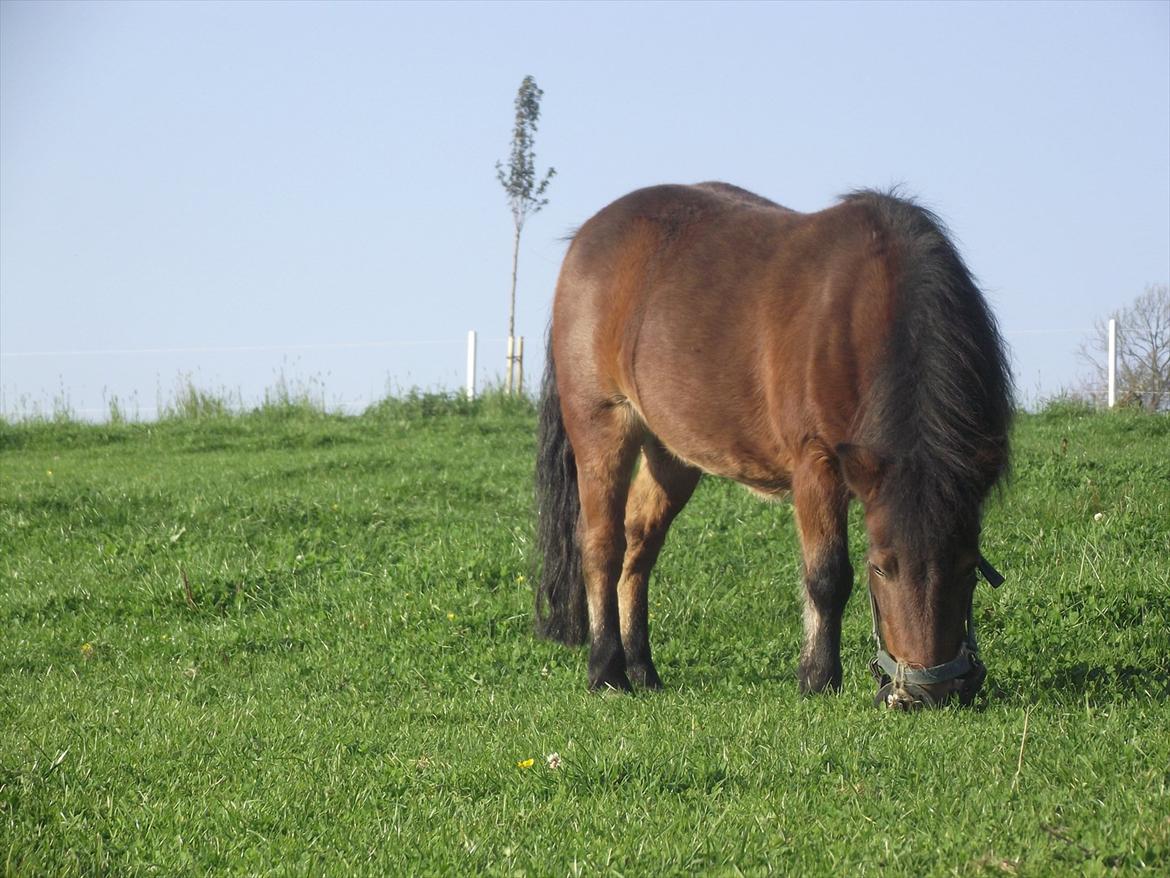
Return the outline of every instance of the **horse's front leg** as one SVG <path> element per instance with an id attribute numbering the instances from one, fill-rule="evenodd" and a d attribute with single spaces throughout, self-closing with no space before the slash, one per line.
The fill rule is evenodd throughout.
<path id="1" fill-rule="evenodd" d="M 840 688 L 842 677 L 840 654 L 841 618 L 853 585 L 853 573 L 848 554 L 847 535 L 847 514 L 849 495 L 831 458 L 823 452 L 811 452 L 801 462 L 793 476 L 793 492 L 804 562 L 804 641 L 798 669 L 799 687 L 804 694 Z"/>

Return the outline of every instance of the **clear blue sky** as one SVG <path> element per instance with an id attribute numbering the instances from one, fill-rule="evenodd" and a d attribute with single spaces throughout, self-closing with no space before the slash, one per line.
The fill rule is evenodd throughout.
<path id="1" fill-rule="evenodd" d="M 1008 333 L 1022 391 L 1050 393 L 1076 380 L 1074 350 L 1093 320 L 1170 276 L 1170 4 L 610 4 L 4 3 L 0 13 L 0 381 L 7 412 L 46 403 L 63 390 L 76 410 L 99 409 L 112 393 L 148 414 L 181 374 L 253 399 L 282 372 L 293 382 L 320 381 L 330 401 L 358 403 L 398 386 L 457 387 L 462 381 L 466 330 L 480 331 L 482 376 L 501 374 L 510 268 L 511 220 L 492 165 L 507 155 L 516 87 L 530 73 L 545 91 L 537 161 L 557 166 L 548 206 L 526 229 L 521 256 L 518 328 L 529 340 L 529 378 L 534 377 L 564 235 L 613 198 L 645 184 L 724 179 L 801 210 L 817 210 L 851 187 L 902 184 L 947 219 Z M 175 350 L 182 352 L 21 355 L 35 352 Z M 366 342 L 413 342 L 373 347 L 321 347 Z"/>

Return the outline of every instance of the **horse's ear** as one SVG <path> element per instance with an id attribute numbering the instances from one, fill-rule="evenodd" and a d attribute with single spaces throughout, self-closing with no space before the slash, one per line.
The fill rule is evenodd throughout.
<path id="1" fill-rule="evenodd" d="M 974 462 L 980 474 L 983 490 L 987 491 L 997 482 L 1007 469 L 1008 454 L 1005 440 L 1004 442 L 986 446 L 977 450 L 974 456 Z"/>
<path id="2" fill-rule="evenodd" d="M 885 462 L 880 455 L 866 447 L 847 443 L 836 445 L 836 454 L 841 474 L 848 487 L 863 504 L 869 503 L 876 495 L 880 487 L 885 471 Z"/>

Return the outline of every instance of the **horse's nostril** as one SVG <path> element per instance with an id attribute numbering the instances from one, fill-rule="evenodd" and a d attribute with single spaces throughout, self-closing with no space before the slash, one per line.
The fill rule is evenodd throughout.
<path id="1" fill-rule="evenodd" d="M 887 706 L 892 709 L 906 711 L 913 710 L 922 707 L 923 703 L 917 699 L 904 689 L 896 688 L 887 695 Z"/>
<path id="2" fill-rule="evenodd" d="M 888 654 L 879 652 L 879 656 L 871 665 L 871 671 L 880 685 L 874 701 L 877 706 L 904 711 L 922 708 L 942 708 L 954 700 L 963 705 L 970 705 L 985 680 L 986 670 L 976 655 L 969 654 L 964 650 L 957 659 L 943 665 L 925 669 L 907 668 L 898 662 L 893 668 L 888 667 L 889 661 L 883 663 L 882 656 L 889 660 Z M 965 673 L 944 676 L 938 672 L 940 668 L 947 670 L 947 665 L 954 665 L 964 658 L 969 661 L 969 670 Z"/>
<path id="3" fill-rule="evenodd" d="M 883 706 L 891 710 L 908 711 L 916 710 L 926 706 L 926 702 L 901 687 L 896 687 L 891 683 L 886 683 L 879 691 L 875 699 L 878 706 Z"/>

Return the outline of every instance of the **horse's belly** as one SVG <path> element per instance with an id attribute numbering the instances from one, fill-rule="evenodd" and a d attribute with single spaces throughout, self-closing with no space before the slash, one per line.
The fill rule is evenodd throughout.
<path id="1" fill-rule="evenodd" d="M 675 457 L 709 474 L 736 481 L 763 495 L 774 495 L 790 489 L 794 461 L 787 449 L 767 436 L 743 426 L 737 428 L 733 422 L 710 419 L 711 411 L 705 412 L 706 418 L 679 418 L 680 410 L 671 414 L 657 418 L 642 413 L 647 428 Z"/>
<path id="2" fill-rule="evenodd" d="M 725 452 L 721 454 L 711 452 L 692 454 L 676 452 L 669 442 L 664 441 L 664 445 L 681 459 L 709 474 L 736 481 L 761 494 L 771 495 L 780 493 L 791 489 L 791 471 L 774 463 L 768 464 L 745 455 Z"/>

